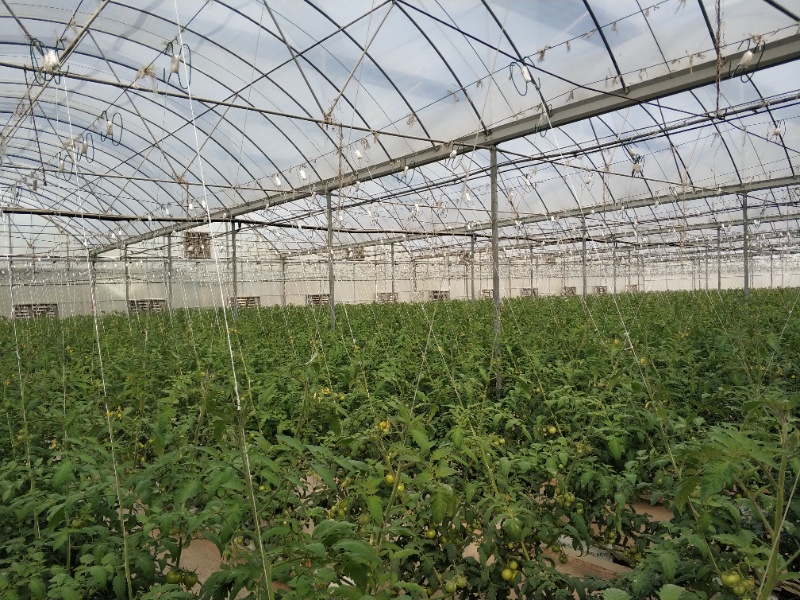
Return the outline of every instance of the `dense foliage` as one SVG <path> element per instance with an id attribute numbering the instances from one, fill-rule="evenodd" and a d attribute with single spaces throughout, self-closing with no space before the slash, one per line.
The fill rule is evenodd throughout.
<path id="1" fill-rule="evenodd" d="M 799 595 L 800 503 L 797 492 L 800 452 L 798 422 L 800 325 L 797 290 L 754 291 L 746 305 L 740 293 L 677 293 L 506 301 L 502 307 L 502 333 L 495 337 L 491 302 L 338 306 L 338 330 L 332 330 L 325 311 L 297 307 L 243 310 L 236 321 L 219 311 L 186 311 L 142 317 L 113 316 L 0 323 L 3 433 L 0 437 L 0 598 L 232 598 L 245 590 L 260 598 L 372 598 L 445 596 L 459 598 L 570 598 L 605 594 L 607 598 L 765 598 L 774 588 Z M 615 581 L 581 580 L 559 573 L 565 543 L 581 550 L 604 546 L 634 570 Z M 226 562 L 202 587 L 180 564 L 187 541 L 201 536 L 216 543 Z M 676 511 L 671 522 L 655 523 L 630 508 L 641 497 Z"/>

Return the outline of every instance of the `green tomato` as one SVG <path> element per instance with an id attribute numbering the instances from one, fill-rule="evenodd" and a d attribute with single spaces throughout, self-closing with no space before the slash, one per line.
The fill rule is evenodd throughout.
<path id="1" fill-rule="evenodd" d="M 507 568 L 506 568 L 501 571 L 501 576 L 504 581 L 511 581 L 514 577 L 514 573 L 511 569 Z"/>
<path id="2" fill-rule="evenodd" d="M 195 586 L 198 582 L 198 577 L 195 573 L 191 572 L 185 572 L 182 577 L 183 584 L 190 589 Z"/>
<path id="3" fill-rule="evenodd" d="M 436 530 L 432 528 L 428 528 L 425 532 L 425 535 L 427 539 L 432 539 L 436 538 L 437 534 Z"/>
<path id="4" fill-rule="evenodd" d="M 735 571 L 732 571 L 721 574 L 721 580 L 723 584 L 727 587 L 732 588 L 739 584 L 741 577 L 739 573 Z"/>
<path id="5" fill-rule="evenodd" d="M 450 594 L 454 594 L 456 592 L 457 588 L 455 581 L 451 580 L 446 582 L 444 589 L 446 593 Z"/>
<path id="6" fill-rule="evenodd" d="M 178 571 L 169 571 L 166 575 L 166 584 L 180 584 L 183 580 L 182 574 Z"/>

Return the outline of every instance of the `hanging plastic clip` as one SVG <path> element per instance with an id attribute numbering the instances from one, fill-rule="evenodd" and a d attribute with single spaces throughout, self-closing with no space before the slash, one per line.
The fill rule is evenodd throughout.
<path id="1" fill-rule="evenodd" d="M 173 75 L 177 76 L 179 88 L 188 89 L 191 83 L 192 63 L 192 55 L 190 47 L 184 43 L 179 46 L 169 41 L 163 53 L 169 57 L 170 61 L 169 72 L 165 68 L 162 79 L 165 83 L 169 83 L 170 79 Z M 185 65 L 184 76 L 181 72 L 181 62 Z"/>
<path id="2" fill-rule="evenodd" d="M 52 80 L 57 84 L 60 83 L 61 75 L 68 75 L 69 71 L 61 68 L 60 57 L 64 50 L 64 46 L 63 41 L 59 40 L 54 47 L 48 47 L 43 44 L 36 38 L 32 38 L 29 47 L 31 62 L 34 72 L 34 79 L 38 84 L 43 85 Z"/>
<path id="3" fill-rule="evenodd" d="M 120 144 L 123 131 L 124 131 L 122 115 L 118 112 L 115 113 L 109 116 L 106 110 L 99 115 L 100 125 L 100 135 L 101 141 L 105 141 L 110 138 L 112 144 L 116 146 Z"/>
<path id="4" fill-rule="evenodd" d="M 516 90 L 520 96 L 526 96 L 528 92 L 528 86 L 532 84 L 536 87 L 536 84 L 531 74 L 529 67 L 523 62 L 512 61 L 509 65 L 509 77 L 512 81 Z M 519 85 L 516 77 L 515 76 L 515 67 L 519 69 L 520 74 L 519 75 L 522 79 L 522 86 Z"/>
<path id="5" fill-rule="evenodd" d="M 764 43 L 763 36 L 759 35 L 753 35 L 739 45 L 740 50 L 742 45 L 746 44 L 746 48 L 731 76 L 736 77 L 741 76 L 741 81 L 747 83 L 751 81 L 752 75 L 758 68 L 764 52 Z M 748 70 L 753 72 L 747 73 Z"/>

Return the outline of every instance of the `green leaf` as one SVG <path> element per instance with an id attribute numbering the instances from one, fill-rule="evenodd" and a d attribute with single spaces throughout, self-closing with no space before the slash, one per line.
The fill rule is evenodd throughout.
<path id="1" fill-rule="evenodd" d="M 609 451 L 615 460 L 619 461 L 621 458 L 624 451 L 624 446 L 622 441 L 618 438 L 614 436 L 610 436 L 607 441 Z"/>
<path id="2" fill-rule="evenodd" d="M 62 489 L 67 481 L 71 482 L 75 480 L 74 472 L 75 468 L 74 463 L 69 459 L 62 462 L 62 463 L 55 472 L 52 479 L 52 484 L 54 488 L 58 490 Z"/>
<path id="3" fill-rule="evenodd" d="M 349 539 L 345 539 L 334 544 L 333 549 L 343 551 L 353 558 L 362 561 L 369 563 L 376 563 L 380 560 L 373 549 L 364 543 L 358 540 Z"/>
<path id="4" fill-rule="evenodd" d="M 120 572 L 114 577 L 113 582 L 113 586 L 114 592 L 117 598 L 122 598 L 126 597 L 127 593 L 127 584 L 126 577 L 124 572 Z"/>
<path id="5" fill-rule="evenodd" d="M 658 557 L 660 562 L 665 579 L 670 580 L 674 580 L 676 574 L 678 558 L 676 554 L 670 551 L 660 553 Z"/>
<path id="6" fill-rule="evenodd" d="M 665 584 L 658 592 L 660 600 L 679 600 L 682 595 L 684 594 L 685 590 L 683 587 L 677 585 L 671 584 Z"/>
<path id="7" fill-rule="evenodd" d="M 33 599 L 41 599 L 45 598 L 47 592 L 45 583 L 41 579 L 37 578 L 32 578 L 29 582 L 28 587 L 30 592 Z"/>
<path id="8" fill-rule="evenodd" d="M 80 600 L 80 596 L 78 592 L 72 588 L 63 586 L 58 590 L 60 592 L 63 600 Z M 123 588 L 123 592 L 116 595 L 119 597 L 125 597 L 125 591 Z M 123 576 L 123 582 L 124 580 L 124 574 Z"/>
<path id="9" fill-rule="evenodd" d="M 101 588 L 105 586 L 107 581 L 107 577 L 108 573 L 104 567 L 98 565 L 94 565 L 87 568 L 97 587 Z"/>
<path id="10" fill-rule="evenodd" d="M 700 476 L 691 476 L 681 482 L 680 484 L 674 500 L 675 506 L 679 511 L 682 511 L 686 504 L 690 496 L 698 486 L 700 483 Z"/>
<path id="11" fill-rule="evenodd" d="M 443 521 L 445 515 L 447 504 L 447 496 L 442 486 L 438 486 L 431 496 L 430 506 L 431 510 L 431 519 L 432 523 L 438 525 Z"/>
<path id="12" fill-rule="evenodd" d="M 324 466 L 318 463 L 312 465 L 313 469 L 326 485 L 331 489 L 336 489 L 337 487 L 333 477 L 331 471 Z"/>
<path id="13" fill-rule="evenodd" d="M 175 500 L 176 504 L 182 504 L 197 495 L 201 490 L 201 482 L 195 479 L 192 479 L 184 482 L 175 495 Z"/>
<path id="14" fill-rule="evenodd" d="M 383 505 L 380 497 L 376 496 L 367 496 L 365 499 L 370 516 L 374 522 L 379 524 L 383 522 Z"/>
<path id="15" fill-rule="evenodd" d="M 503 478 L 507 479 L 510 471 L 511 465 L 510 460 L 506 457 L 502 457 L 498 463 L 498 469 Z"/>
<path id="16" fill-rule="evenodd" d="M 301 453 L 305 451 L 305 446 L 298 440 L 292 437 L 280 434 L 276 435 L 276 437 L 279 441 L 293 448 Z"/>
<path id="17" fill-rule="evenodd" d="M 324 558 L 326 555 L 326 551 L 325 547 L 322 543 L 318 542 L 312 542 L 307 544 L 305 548 L 307 553 L 317 558 Z"/>
<path id="18" fill-rule="evenodd" d="M 430 450 L 433 445 L 430 441 L 425 431 L 420 428 L 414 427 L 409 432 L 411 436 L 414 441 L 420 448 L 423 452 L 427 454 Z"/>
<path id="19" fill-rule="evenodd" d="M 629 600 L 632 596 L 623 590 L 616 588 L 609 588 L 603 591 L 603 600 Z"/>

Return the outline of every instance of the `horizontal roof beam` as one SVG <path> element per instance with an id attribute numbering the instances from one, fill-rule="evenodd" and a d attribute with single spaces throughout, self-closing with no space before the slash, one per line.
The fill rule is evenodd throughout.
<path id="1" fill-rule="evenodd" d="M 504 228 L 550 220 L 551 216 L 561 219 L 568 218 L 583 218 L 591 209 L 596 214 L 620 210 L 623 206 L 627 209 L 643 208 L 652 205 L 696 200 L 716 195 L 720 196 L 753 192 L 790 186 L 800 184 L 799 178 L 787 177 L 753 181 L 743 184 L 735 184 L 710 188 L 693 187 L 690 191 L 671 193 L 634 199 L 619 203 L 607 203 L 561 211 L 552 215 L 544 214 L 537 214 L 519 218 L 499 220 L 499 228 Z M 341 246 L 342 248 L 363 247 L 381 244 L 400 243 L 432 236 L 428 234 L 414 232 L 378 241 L 371 241 Z M 436 235 L 441 236 L 468 236 L 491 227 L 491 221 L 485 221 L 469 227 L 465 226 L 456 228 L 439 230 Z M 286 254 L 287 256 L 318 253 L 326 249 L 322 247 L 318 249 Z"/>
<path id="2" fill-rule="evenodd" d="M 628 86 L 627 93 L 620 89 L 596 94 L 590 98 L 574 101 L 560 107 L 553 107 L 548 116 L 542 112 L 497 126 L 485 132 L 479 132 L 394 159 L 386 161 L 321 181 L 305 185 L 288 192 L 275 193 L 260 199 L 244 203 L 225 210 L 233 217 L 260 209 L 301 199 L 323 190 L 350 186 L 363 179 L 378 179 L 403 171 L 405 166 L 416 167 L 447 159 L 453 149 L 462 154 L 476 148 L 484 148 L 522 137 L 680 92 L 715 83 L 719 77 L 724 80 L 743 75 L 737 69 L 740 54 L 726 56 L 721 66 L 714 59 Z M 800 59 L 800 32 L 765 44 L 760 60 L 748 73 Z M 190 225 L 176 225 L 129 238 L 126 243 L 132 244 L 190 227 Z M 117 248 L 115 243 L 92 249 L 94 255 Z M 211 214 L 212 218 L 222 214 L 221 210 Z"/>

